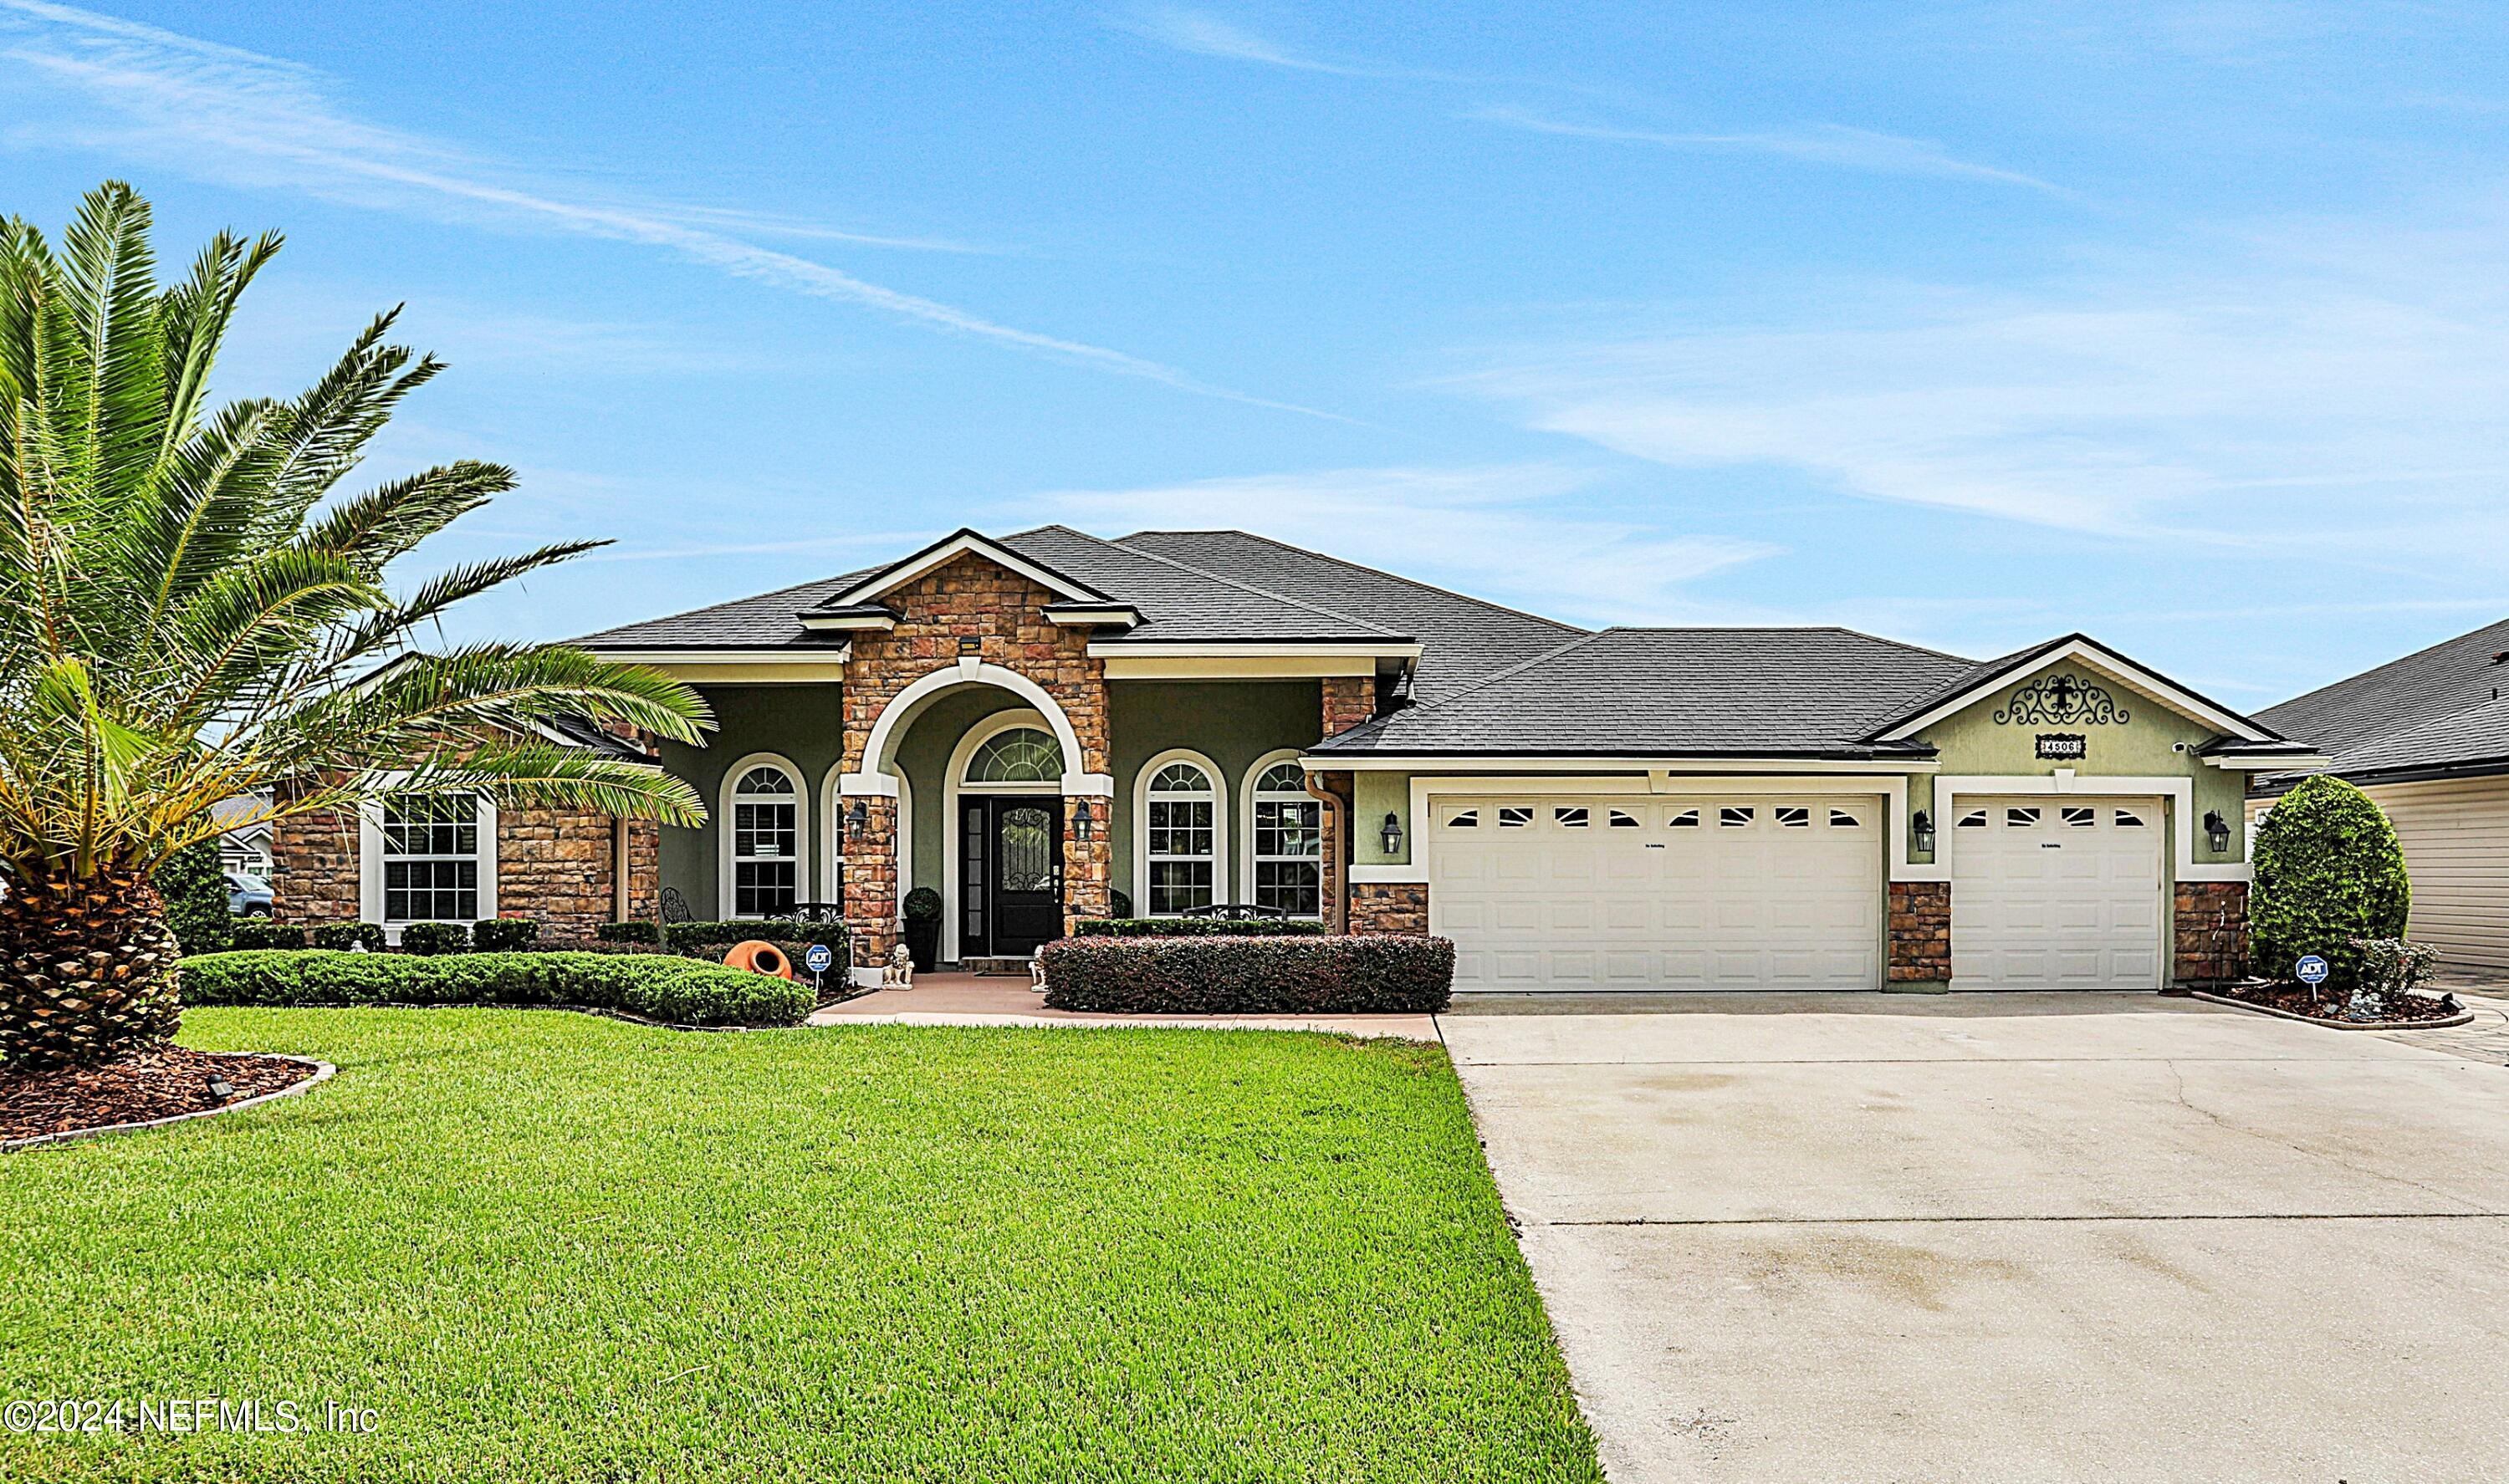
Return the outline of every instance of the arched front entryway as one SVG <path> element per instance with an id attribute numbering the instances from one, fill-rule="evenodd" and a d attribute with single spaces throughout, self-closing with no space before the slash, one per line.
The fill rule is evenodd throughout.
<path id="1" fill-rule="evenodd" d="M 984 716 L 954 740 L 943 782 L 939 826 L 920 844 L 939 855 L 944 902 L 942 956 L 1021 956 L 1067 930 L 1071 916 L 1105 914 L 1110 859 L 1106 830 L 1113 779 L 1090 768 L 1090 748 L 1057 695 L 1018 670 L 966 659 L 917 678 L 885 702 L 847 745 L 850 767 L 839 781 L 844 818 L 846 916 L 856 944 L 856 978 L 872 983 L 897 940 L 897 906 L 916 871 L 908 849 L 899 748 L 913 727 L 942 697 L 989 686 L 1021 704 Z M 1104 754 L 1102 700 L 1093 707 L 1098 752 Z"/>

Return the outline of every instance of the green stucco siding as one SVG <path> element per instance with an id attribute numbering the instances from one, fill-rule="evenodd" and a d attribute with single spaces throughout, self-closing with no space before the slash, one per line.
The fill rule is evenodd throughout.
<path id="1" fill-rule="evenodd" d="M 2067 661 L 2017 679 L 1923 731 L 1919 737 L 1937 749 L 1939 774 L 2050 776 L 2063 767 L 2081 777 L 2191 778 L 2196 821 L 2195 859 L 2203 863 L 2236 863 L 2244 857 L 2244 831 L 2238 828 L 2245 792 L 2245 773 L 2206 765 L 2198 751 L 2220 735 L 2204 724 L 2078 664 Z M 2125 714 L 2125 721 L 2095 724 L 1994 720 L 2023 686 L 2060 671 L 2103 686 Z M 2040 733 L 2078 733 L 2087 738 L 2085 757 L 2069 761 L 2041 760 L 2035 754 Z M 2232 825 L 2229 850 L 2216 853 L 2208 847 L 2199 822 L 2209 810 L 2219 810 Z M 1910 808 L 1934 812 L 1932 776 L 1918 773 L 1910 777 Z M 1936 816 L 1937 829 L 1952 829 L 1953 821 Z"/>
<path id="2" fill-rule="evenodd" d="M 1002 712 L 1029 709 L 1019 697 L 992 686 L 983 686 L 943 693 L 916 715 L 895 748 L 896 766 L 905 779 L 911 809 L 905 876 L 909 886 L 943 890 L 946 854 L 951 841 L 945 786 L 949 758 L 966 732 L 984 720 Z"/>
<path id="3" fill-rule="evenodd" d="M 1372 866 L 1409 865 L 1417 825 L 1410 817 L 1410 774 L 1362 771 L 1354 773 L 1355 864 Z M 1388 853 L 1382 844 L 1383 822 L 1390 812 L 1401 821 L 1404 833 L 1401 851 Z"/>
<path id="4" fill-rule="evenodd" d="M 707 824 L 698 829 L 664 828 L 659 841 L 662 881 L 682 892 L 692 912 L 704 919 L 718 912 L 718 829 L 725 770 L 753 753 L 777 753 L 801 770 L 802 816 L 807 839 L 810 876 L 802 895 L 815 897 L 824 878 L 821 852 L 827 835 L 818 816 L 824 779 L 840 761 L 843 742 L 841 691 L 835 685 L 788 685 L 784 686 L 711 686 L 697 687 L 713 710 L 718 726 L 701 749 L 665 741 L 660 751 L 663 767 L 691 783 L 710 812 Z"/>
<path id="5" fill-rule="evenodd" d="M 1108 685 L 1113 784 L 1112 880 L 1142 909 L 1133 875 L 1136 855 L 1134 803 L 1140 770 L 1149 758 L 1174 748 L 1191 749 L 1210 759 L 1225 774 L 1228 847 L 1218 872 L 1222 901 L 1246 901 L 1246 884 L 1237 880 L 1246 788 L 1255 760 L 1283 749 L 1307 749 L 1322 738 L 1322 699 L 1320 683 L 1310 680 L 1248 682 L 1118 682 Z"/>

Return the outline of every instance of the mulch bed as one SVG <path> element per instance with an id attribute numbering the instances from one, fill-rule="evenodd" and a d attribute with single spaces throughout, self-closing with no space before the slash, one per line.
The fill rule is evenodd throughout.
<path id="1" fill-rule="evenodd" d="M 0 1142 L 53 1133 L 155 1120 L 216 1109 L 244 1099 L 280 1091 L 315 1076 L 317 1068 L 308 1062 L 261 1054 L 210 1054 L 165 1043 L 99 1066 L 0 1073 Z M 222 1094 L 212 1091 L 211 1082 L 222 1081 L 229 1090 Z"/>
<path id="2" fill-rule="evenodd" d="M 2349 994 L 2327 993 L 2321 997 L 2302 983 L 2250 981 L 2213 990 L 2218 996 L 2317 1020 L 2342 1022 Z M 2448 1020 L 2463 1015 L 2463 1007 L 2451 996 L 2436 997 L 2411 992 L 2388 1002 L 2381 1023 L 2408 1023 Z"/>

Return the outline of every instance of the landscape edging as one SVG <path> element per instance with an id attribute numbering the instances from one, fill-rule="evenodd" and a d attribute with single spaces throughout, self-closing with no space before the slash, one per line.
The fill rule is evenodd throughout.
<path id="1" fill-rule="evenodd" d="M 249 1053 L 240 1054 L 268 1056 L 314 1068 L 313 1074 L 286 1087 L 216 1107 L 169 1116 L 164 1118 L 45 1133 L 0 1142 L 0 1153 L 11 1153 L 49 1144 L 152 1130 L 178 1123 L 239 1111 L 281 1098 L 298 1095 L 335 1075 L 337 1068 L 333 1063 L 285 1054 Z"/>
<path id="2" fill-rule="evenodd" d="M 2462 1025 L 2473 1021 L 2474 1012 L 2467 1008 L 2454 1016 L 2441 1019 L 2406 1021 L 2392 1020 L 2363 1021 L 2332 1020 L 2241 1000 L 2199 989 L 2191 991 L 2191 998 L 2290 1020 L 2330 1029 L 2370 1031 L 2438 1029 Z"/>

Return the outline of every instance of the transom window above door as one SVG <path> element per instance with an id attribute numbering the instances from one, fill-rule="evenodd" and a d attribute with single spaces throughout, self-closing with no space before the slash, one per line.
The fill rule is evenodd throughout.
<path id="1" fill-rule="evenodd" d="M 1253 903 L 1296 917 L 1322 917 L 1322 801 L 1305 791 L 1303 770 L 1293 759 L 1273 763 L 1259 771 L 1251 790 Z M 1510 824 L 1509 809 L 1501 809 L 1501 824 Z"/>
<path id="2" fill-rule="evenodd" d="M 1197 761 L 1175 761 L 1158 767 L 1146 784 L 1143 815 L 1146 909 L 1150 916 L 1173 916 L 1213 906 L 1217 900 L 1219 798 L 1213 775 Z"/>
<path id="3" fill-rule="evenodd" d="M 1016 727 L 995 734 L 982 743 L 966 766 L 965 781 L 970 784 L 1029 784 L 1060 782 L 1063 771 L 1063 755 L 1055 738 L 1043 729 Z"/>

